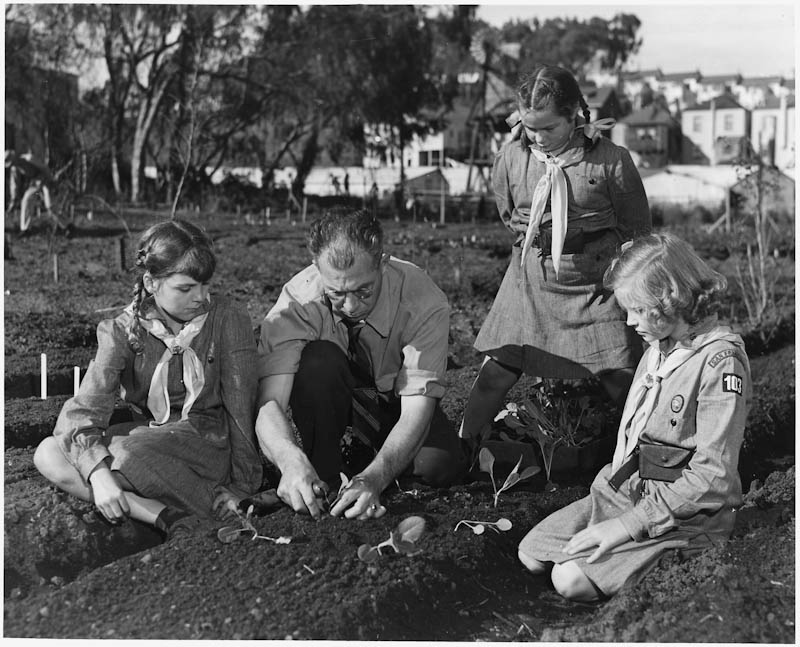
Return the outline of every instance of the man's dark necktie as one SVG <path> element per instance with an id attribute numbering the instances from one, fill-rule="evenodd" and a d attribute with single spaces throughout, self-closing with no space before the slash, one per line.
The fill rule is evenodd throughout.
<path id="1" fill-rule="evenodd" d="M 370 384 L 374 383 L 374 379 L 369 355 L 363 344 L 359 340 L 360 335 L 365 326 L 364 322 L 351 323 L 343 321 L 348 330 L 348 356 L 352 373 L 360 381 Z"/>

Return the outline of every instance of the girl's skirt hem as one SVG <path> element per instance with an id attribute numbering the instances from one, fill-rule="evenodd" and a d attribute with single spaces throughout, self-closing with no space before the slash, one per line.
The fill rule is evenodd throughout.
<path id="1" fill-rule="evenodd" d="M 607 480 L 610 475 L 610 465 L 606 465 L 592 484 L 590 495 L 554 512 L 537 525 L 524 537 L 519 546 L 520 552 L 538 561 L 558 564 L 573 561 L 604 595 L 613 596 L 630 580 L 634 582 L 650 569 L 668 552 L 678 549 L 687 557 L 725 541 L 731 532 L 726 526 L 701 528 L 695 525 L 674 529 L 661 536 L 640 541 L 630 540 L 612 549 L 592 564 L 586 561 L 596 550 L 596 546 L 576 554 L 569 555 L 563 551 L 566 545 L 575 534 L 589 526 L 617 517 L 630 510 L 633 504 L 623 487 L 617 493 L 609 486 Z"/>

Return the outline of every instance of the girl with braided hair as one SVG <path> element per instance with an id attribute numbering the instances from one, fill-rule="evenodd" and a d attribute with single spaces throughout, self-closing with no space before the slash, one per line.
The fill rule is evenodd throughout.
<path id="1" fill-rule="evenodd" d="M 460 435 L 473 447 L 502 406 L 506 394 L 523 373 L 544 378 L 577 379 L 598 376 L 614 399 L 623 401 L 642 350 L 641 342 L 625 327 L 625 318 L 612 293 L 603 287 L 603 274 L 622 242 L 651 230 L 651 216 L 641 179 L 628 151 L 599 134 L 613 126 L 613 120 L 603 119 L 593 123 L 585 100 L 574 75 L 562 68 L 546 65 L 534 69 L 521 83 L 518 93 L 518 110 L 507 120 L 512 129 L 512 139 L 498 151 L 491 176 L 501 220 L 515 237 L 510 264 L 491 309 L 475 341 L 475 348 L 486 356 L 466 404 Z"/>
<path id="2" fill-rule="evenodd" d="M 63 405 L 52 436 L 45 439 L 36 450 L 34 461 L 39 472 L 64 491 L 95 504 L 101 516 L 114 524 L 130 517 L 153 525 L 165 535 L 199 518 L 224 517 L 232 513 L 220 506 L 220 498 L 232 492 L 243 497 L 258 490 L 262 480 L 262 467 L 253 429 L 257 383 L 255 338 L 248 314 L 228 299 L 210 295 L 208 286 L 217 265 L 211 239 L 197 226 L 179 219 L 153 224 L 140 238 L 135 265 L 137 276 L 132 303 L 118 317 L 98 323 L 98 349 L 77 394 Z M 132 421 L 110 424 L 118 396 L 131 410 Z"/>

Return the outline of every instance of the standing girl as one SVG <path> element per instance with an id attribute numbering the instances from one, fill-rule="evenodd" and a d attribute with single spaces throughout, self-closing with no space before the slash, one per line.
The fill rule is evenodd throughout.
<path id="1" fill-rule="evenodd" d="M 650 235 L 623 246 L 622 252 L 607 273 L 605 283 L 627 311 L 627 322 L 649 345 L 637 369 L 623 413 L 612 463 L 605 466 L 594 480 L 588 496 L 548 516 L 524 537 L 518 549 L 521 562 L 534 573 L 544 573 L 552 563 L 552 581 L 557 591 L 567 598 L 588 601 L 615 594 L 628 579 L 641 574 L 667 550 L 678 549 L 688 555 L 730 537 L 737 507 L 743 502 L 737 466 L 751 391 L 749 364 L 741 338 L 719 323 L 713 312 L 717 294 L 726 287 L 725 278 L 710 269 L 685 242 L 671 235 Z"/>
<path id="2" fill-rule="evenodd" d="M 248 314 L 226 298 L 209 296 L 208 285 L 217 265 L 210 238 L 192 223 L 174 220 L 153 225 L 141 236 L 135 266 L 138 272 L 133 301 L 118 318 L 101 321 L 97 328 L 98 349 L 77 394 L 63 405 L 52 437 L 46 438 L 37 449 L 33 460 L 41 473 L 62 490 L 94 504 L 106 519 L 116 523 L 128 516 L 153 525 L 166 534 L 173 523 L 184 516 L 210 517 L 220 486 L 245 495 L 257 490 L 261 482 L 261 464 L 253 430 L 257 382 L 255 339 Z M 108 426 L 118 395 L 127 403 L 135 420 Z"/>
<path id="3" fill-rule="evenodd" d="M 516 235 L 510 264 L 492 307 L 476 339 L 475 348 L 487 355 L 467 401 L 460 435 L 472 444 L 502 406 L 504 397 L 523 372 L 534 376 L 568 379 L 599 376 L 615 398 L 624 398 L 642 346 L 625 327 L 624 317 L 613 296 L 603 290 L 602 277 L 620 243 L 651 229 L 651 218 L 642 182 L 627 150 L 615 145 L 598 131 L 612 127 L 613 120 L 589 121 L 589 110 L 577 82 L 566 69 L 543 65 L 532 72 L 522 83 L 518 95 L 519 110 L 509 118 L 513 138 L 499 151 L 491 174 L 501 221 Z"/>

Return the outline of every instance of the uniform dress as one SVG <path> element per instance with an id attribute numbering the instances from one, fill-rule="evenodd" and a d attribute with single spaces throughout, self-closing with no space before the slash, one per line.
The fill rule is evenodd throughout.
<path id="1" fill-rule="evenodd" d="M 696 328 L 691 336 L 664 355 L 659 345 L 648 347 L 637 369 L 626 407 L 634 415 L 637 408 L 632 401 L 639 384 L 648 382 L 648 374 L 659 376 L 653 367 L 667 367 L 671 353 L 685 353 L 685 359 L 660 381 L 652 412 L 643 424 L 638 441 L 693 450 L 689 463 L 674 482 L 641 478 L 637 470 L 622 483 L 616 492 L 608 481 L 616 470 L 607 464 L 594 479 L 588 496 L 548 516 L 525 536 L 518 549 L 525 555 L 543 562 L 563 563 L 572 560 L 606 596 L 615 594 L 628 579 L 642 574 L 668 550 L 679 549 L 689 555 L 728 538 L 733 528 L 736 507 L 742 504 L 741 484 L 737 468 L 751 392 L 749 364 L 741 338 L 712 319 Z M 575 534 L 588 526 L 615 518 L 620 520 L 632 538 L 590 564 L 585 561 L 597 547 L 569 556 L 561 550 Z M 624 412 L 615 457 L 630 456 L 630 429 Z"/>
<path id="2" fill-rule="evenodd" d="M 248 314 L 226 298 L 214 296 L 207 305 L 207 317 L 190 345 L 202 366 L 203 385 L 183 420 L 183 407 L 187 392 L 182 354 L 173 354 L 168 360 L 168 377 L 166 381 L 169 403 L 164 424 L 155 424 L 153 414 L 148 407 L 148 395 L 155 370 L 166 350 L 165 343 L 148 332 L 143 335 L 144 350 L 137 355 L 128 343 L 128 326 L 133 315 L 130 307 L 116 318 L 101 321 L 97 327 L 98 349 L 77 394 L 64 404 L 55 427 L 54 435 L 65 456 L 87 482 L 90 474 L 105 459 L 110 457 L 110 468 L 120 472 L 142 496 L 203 517 L 210 517 L 216 485 L 230 485 L 244 495 L 256 491 L 261 484 L 262 466 L 255 440 L 254 421 L 257 387 L 255 338 Z M 135 420 L 108 426 L 118 397 L 128 404 Z M 151 296 L 140 307 L 140 317 L 156 321 L 160 317 Z"/>
<path id="3" fill-rule="evenodd" d="M 641 179 L 628 151 L 601 136 L 588 150 L 584 150 L 585 137 L 579 127 L 560 157 L 573 156 L 578 159 L 563 165 L 567 195 L 567 236 L 557 278 L 546 239 L 552 223 L 551 205 L 548 199 L 541 225 L 542 236 L 537 246 L 527 249 L 521 268 L 522 252 L 535 188 L 547 171 L 546 164 L 537 160 L 523 137 L 513 139 L 502 147 L 495 159 L 492 175 L 496 201 L 502 221 L 517 237 L 512 249 L 511 261 L 491 309 L 475 341 L 475 348 L 502 363 L 540 377 L 565 378 L 584 378 L 609 370 L 635 367 L 641 355 L 641 341 L 625 324 L 625 318 L 612 293 L 602 287 L 603 275 L 620 244 L 636 235 L 648 233 L 651 227 L 650 212 Z"/>

